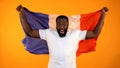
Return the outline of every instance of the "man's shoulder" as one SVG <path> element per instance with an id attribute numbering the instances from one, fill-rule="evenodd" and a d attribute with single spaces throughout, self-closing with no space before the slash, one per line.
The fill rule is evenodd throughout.
<path id="1" fill-rule="evenodd" d="M 81 30 L 77 29 L 79 30 L 73 30 L 70 32 L 74 33 L 78 33 L 87 32 L 87 30 Z"/>
<path id="2" fill-rule="evenodd" d="M 47 29 L 39 29 L 39 31 L 50 32 L 56 32 L 56 30 L 54 29 L 49 28 Z"/>
<path id="3" fill-rule="evenodd" d="M 73 30 L 70 32 L 80 32 L 82 31 L 78 29 L 77 30 Z"/>
<path id="4" fill-rule="evenodd" d="M 51 29 L 47 28 L 49 29 L 39 29 L 39 31 L 49 31 Z"/>

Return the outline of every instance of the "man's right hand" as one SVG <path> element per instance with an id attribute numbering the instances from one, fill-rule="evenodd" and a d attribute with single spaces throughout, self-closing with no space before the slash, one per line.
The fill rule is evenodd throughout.
<path id="1" fill-rule="evenodd" d="M 102 7 L 102 12 L 106 14 L 105 15 L 108 13 L 109 9 L 106 7 L 104 7 L 103 9 Z"/>
<path id="2" fill-rule="evenodd" d="M 28 36 L 36 38 L 40 38 L 39 34 L 39 30 L 37 29 L 32 29 L 32 28 L 28 22 L 24 13 L 24 7 L 21 5 L 20 5 L 15 9 L 19 12 L 22 26 L 28 35 Z"/>
<path id="3" fill-rule="evenodd" d="M 23 8 L 22 5 L 19 5 L 16 9 L 19 13 L 22 9 Z"/>

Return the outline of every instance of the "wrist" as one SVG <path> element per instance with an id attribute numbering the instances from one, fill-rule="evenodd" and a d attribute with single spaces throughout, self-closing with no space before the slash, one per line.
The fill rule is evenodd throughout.
<path id="1" fill-rule="evenodd" d="M 100 13 L 104 16 L 105 14 L 105 12 Z"/>

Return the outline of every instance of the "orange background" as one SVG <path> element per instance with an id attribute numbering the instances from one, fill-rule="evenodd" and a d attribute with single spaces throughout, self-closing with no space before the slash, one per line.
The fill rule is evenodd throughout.
<path id="1" fill-rule="evenodd" d="M 24 37 L 24 33 L 22 30 L 21 24 L 20 23 L 18 14 L 16 10 L 16 7 L 20 4 L 21 4 L 26 7 L 33 11 L 38 12 L 60 14 L 64 14 L 69 15 L 74 14 L 87 13 L 99 10 L 105 6 L 107 6 L 109 9 L 110 10 L 106 17 L 104 26 L 99 38 L 98 38 L 96 50 L 97 51 L 93 52 L 80 55 L 82 56 L 77 57 L 77 68 L 120 68 L 120 39 L 119 41 L 120 35 L 120 8 L 119 10 L 120 4 L 119 0 L 0 0 L 0 68 L 47 68 L 49 57 L 48 55 L 37 55 L 31 54 L 25 50 L 23 44 L 22 45 L 22 40 Z"/>

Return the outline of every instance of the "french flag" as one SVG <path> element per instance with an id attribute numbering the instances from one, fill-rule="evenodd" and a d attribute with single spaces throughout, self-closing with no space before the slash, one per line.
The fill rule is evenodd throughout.
<path id="1" fill-rule="evenodd" d="M 86 14 L 82 14 L 76 15 L 67 16 L 69 19 L 69 26 L 68 30 L 78 29 L 83 30 L 94 30 L 95 26 L 97 25 L 101 15 L 101 10 L 98 10 L 98 11 Z M 27 8 L 24 8 L 25 15 L 28 21 L 28 22 L 33 29 L 46 29 L 51 28 L 55 30 L 56 30 L 56 17 L 60 15 L 52 14 L 46 14 L 29 11 Z M 24 31 L 26 35 L 27 36 L 23 39 L 23 43 L 25 47 L 25 49 L 31 53 L 36 54 L 49 54 L 48 45 L 47 47 L 47 42 L 44 40 L 39 38 L 35 38 L 29 37 L 25 31 Z M 77 57 L 78 56 L 83 53 L 87 53 L 93 51 L 95 51 L 96 44 L 97 38 L 96 36 L 96 38 L 84 40 L 80 41 L 78 45 L 79 47 L 76 53 Z"/>

